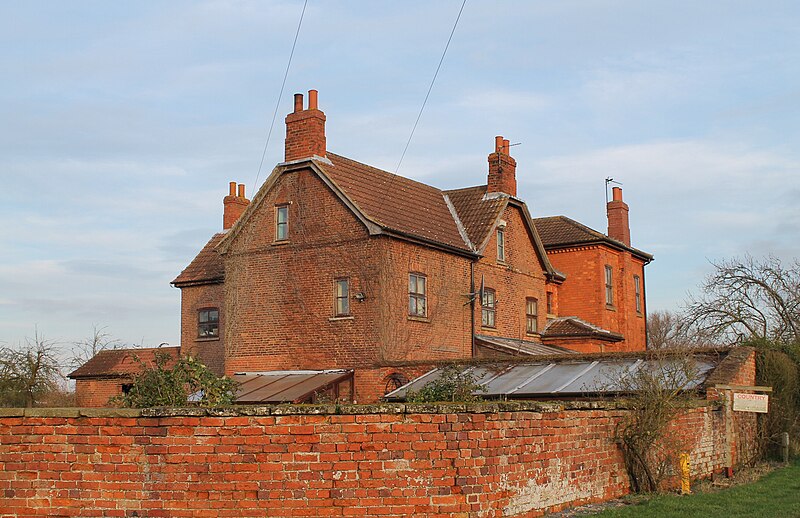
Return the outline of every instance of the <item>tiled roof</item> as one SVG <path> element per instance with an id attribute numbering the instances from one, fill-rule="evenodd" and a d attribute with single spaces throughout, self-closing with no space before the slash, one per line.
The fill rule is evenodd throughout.
<path id="1" fill-rule="evenodd" d="M 621 334 L 604 329 L 583 320 L 575 316 L 568 316 L 556 318 L 550 321 L 545 327 L 542 334 L 543 338 L 589 337 L 604 338 L 609 340 L 618 341 L 625 339 Z"/>
<path id="2" fill-rule="evenodd" d="M 473 246 L 479 248 L 493 228 L 497 219 L 504 208 L 508 197 L 502 195 L 486 198 L 487 185 L 444 191 L 452 203 L 465 230 Z"/>
<path id="3" fill-rule="evenodd" d="M 170 363 L 174 362 L 180 356 L 180 347 L 164 347 L 162 348 L 122 349 L 110 349 L 101 351 L 80 367 L 67 376 L 71 378 L 116 377 L 124 377 L 142 372 L 142 364 L 149 366 L 155 366 L 155 353 L 160 352 L 168 354 L 171 358 Z"/>
<path id="4" fill-rule="evenodd" d="M 484 335 L 475 335 L 476 340 L 478 345 L 487 347 L 509 353 L 515 353 L 532 356 L 543 355 L 578 354 L 574 351 L 551 345 L 545 345 L 540 342 Z"/>
<path id="5" fill-rule="evenodd" d="M 221 282 L 224 278 L 224 263 L 222 258 L 215 249 L 216 245 L 220 242 L 225 235 L 225 232 L 215 234 L 192 261 L 171 284 L 178 286 L 216 282 Z"/>
<path id="6" fill-rule="evenodd" d="M 603 242 L 624 248 L 645 259 L 652 260 L 652 255 L 632 247 L 628 246 L 621 242 L 613 239 L 602 233 L 584 225 L 572 219 L 562 215 L 549 217 L 537 218 L 533 220 L 535 226 L 545 248 L 556 248 L 574 245 Z"/>
<path id="7" fill-rule="evenodd" d="M 317 166 L 328 176 L 361 211 L 365 216 L 383 228 L 396 231 L 415 237 L 465 250 L 470 249 L 461 236 L 441 190 L 328 152 L 327 157 L 331 163 L 316 162 Z"/>
<path id="8" fill-rule="evenodd" d="M 576 221 L 564 216 L 552 216 L 554 217 L 535 218 L 534 223 L 541 238 L 543 243 L 546 247 L 570 244 L 577 244 L 610 239 L 606 235 L 592 229 Z"/>

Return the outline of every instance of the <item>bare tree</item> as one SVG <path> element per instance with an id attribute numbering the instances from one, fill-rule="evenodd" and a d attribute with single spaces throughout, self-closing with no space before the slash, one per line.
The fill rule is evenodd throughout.
<path id="1" fill-rule="evenodd" d="M 714 263 L 714 272 L 707 277 L 700 287 L 702 293 L 697 296 L 691 296 L 687 303 L 687 316 L 689 321 L 699 329 L 724 339 L 731 343 L 760 338 L 782 343 L 800 343 L 800 263 L 797 259 L 785 266 L 781 260 L 771 255 L 759 260 L 747 254 L 741 259 L 735 258 Z"/>
<path id="2" fill-rule="evenodd" d="M 60 383 L 63 379 L 60 371 L 56 342 L 45 339 L 36 328 L 33 338 L 26 338 L 26 344 L 18 349 L 6 348 L 0 349 L 0 406 L 25 407 L 33 407 L 53 392 L 58 391 Z"/>
<path id="3" fill-rule="evenodd" d="M 686 314 L 667 310 L 660 310 L 648 313 L 647 324 L 647 344 L 649 349 L 676 349 L 713 346 L 719 344 L 715 337 L 697 326 Z"/>
<path id="4" fill-rule="evenodd" d="M 695 359 L 690 352 L 658 351 L 635 371 L 621 370 L 612 383 L 616 390 L 626 395 L 627 410 L 618 424 L 616 431 L 616 439 L 622 451 L 632 488 L 636 492 L 654 492 L 660 489 L 662 481 L 674 472 L 680 451 L 686 447 L 680 434 L 669 434 L 670 424 L 678 414 L 686 408 L 687 404 L 695 395 L 694 391 L 689 389 L 697 371 Z"/>
<path id="5" fill-rule="evenodd" d="M 107 349 L 117 349 L 121 344 L 120 340 L 113 338 L 111 334 L 107 331 L 107 326 L 99 326 L 93 323 L 92 330 L 92 336 L 72 343 L 71 357 L 69 360 L 69 366 L 74 369 L 79 367 L 100 352 Z"/>

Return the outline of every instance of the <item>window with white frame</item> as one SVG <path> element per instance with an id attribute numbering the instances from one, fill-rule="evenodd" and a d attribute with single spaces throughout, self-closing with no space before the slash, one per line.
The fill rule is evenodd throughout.
<path id="1" fill-rule="evenodd" d="M 501 262 L 505 262 L 505 256 L 506 258 L 505 249 L 505 233 L 504 229 L 497 229 L 497 260 Z"/>
<path id="2" fill-rule="evenodd" d="M 634 284 L 635 298 L 635 302 L 636 312 L 642 314 L 642 303 L 641 282 L 641 278 L 637 275 L 633 275 Z"/>
<path id="3" fill-rule="evenodd" d="M 613 306 L 614 302 L 613 285 L 613 273 L 611 265 L 605 265 L 605 301 L 608 306 Z"/>
<path id="4" fill-rule="evenodd" d="M 288 230 L 289 208 L 288 204 L 280 205 L 275 207 L 275 241 L 284 241 L 288 240 Z"/>
<path id="5" fill-rule="evenodd" d="M 483 289 L 482 302 L 482 318 L 481 323 L 482 327 L 492 328 L 496 327 L 496 294 L 494 289 Z"/>

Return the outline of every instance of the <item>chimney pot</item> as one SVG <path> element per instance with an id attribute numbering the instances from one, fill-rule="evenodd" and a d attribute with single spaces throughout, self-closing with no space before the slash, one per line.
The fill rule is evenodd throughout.
<path id="1" fill-rule="evenodd" d="M 607 207 L 608 229 L 608 236 L 629 246 L 631 245 L 629 220 L 629 207 L 623 200 L 621 187 L 612 187 L 612 200 L 608 202 Z"/>
<path id="2" fill-rule="evenodd" d="M 505 154 L 510 156 L 510 142 L 508 139 L 504 139 L 503 142 L 503 151 Z"/>
<path id="3" fill-rule="evenodd" d="M 286 124 L 285 157 L 286 162 L 310 158 L 315 156 L 326 157 L 326 147 L 325 126 L 326 116 L 318 107 L 318 91 L 309 89 L 309 106 L 308 110 L 303 110 L 303 94 L 295 94 L 295 111 L 287 115 L 285 120 Z"/>
<path id="4" fill-rule="evenodd" d="M 487 193 L 499 192 L 504 193 L 512 196 L 516 196 L 516 180 L 515 176 L 516 166 L 516 161 L 509 155 L 509 140 L 505 139 L 501 136 L 495 136 L 495 151 L 488 156 L 489 174 L 488 172 Z"/>
<path id="5" fill-rule="evenodd" d="M 229 182 L 229 190 L 230 194 L 223 199 L 223 229 L 230 229 L 240 217 L 250 202 L 244 196 L 244 184 L 238 184 L 238 197 L 237 194 L 237 182 Z"/>

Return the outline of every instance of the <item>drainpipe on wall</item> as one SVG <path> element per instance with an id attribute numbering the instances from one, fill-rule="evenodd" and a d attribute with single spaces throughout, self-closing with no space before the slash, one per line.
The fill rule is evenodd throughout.
<path id="1" fill-rule="evenodd" d="M 471 301 L 470 299 L 471 322 L 471 340 L 472 358 L 475 358 L 477 355 L 475 339 L 475 280 L 474 269 L 475 261 L 473 260 L 470 264 L 470 293 Z"/>

